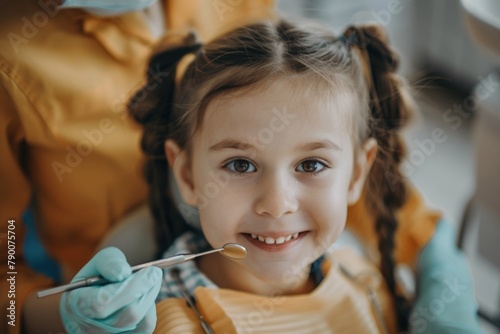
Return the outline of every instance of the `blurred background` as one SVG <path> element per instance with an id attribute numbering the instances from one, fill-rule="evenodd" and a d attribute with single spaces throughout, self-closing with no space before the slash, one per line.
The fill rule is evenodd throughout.
<path id="1" fill-rule="evenodd" d="M 283 14 L 294 17 L 303 16 L 322 21 L 341 34 L 347 25 L 374 22 L 386 26 L 391 42 L 401 56 L 400 74 L 407 78 L 420 112 L 405 133 L 408 146 L 408 158 L 403 164 L 403 174 L 411 180 L 422 193 L 429 206 L 441 210 L 446 218 L 457 227 L 457 244 L 465 251 L 472 269 L 484 333 L 500 333 L 500 200 L 497 192 L 500 188 L 500 73 L 500 0 L 421 0 L 417 1 L 407 0 L 279 0 L 278 7 Z"/>

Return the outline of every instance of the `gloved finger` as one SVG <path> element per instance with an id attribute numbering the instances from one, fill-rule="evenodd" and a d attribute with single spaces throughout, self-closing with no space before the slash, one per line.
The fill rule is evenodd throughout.
<path id="1" fill-rule="evenodd" d="M 134 325 L 127 328 L 119 328 L 108 324 L 110 321 L 105 322 L 99 319 L 100 314 L 104 309 L 104 305 L 99 302 L 98 294 L 100 287 L 88 287 L 71 291 L 63 294 L 61 301 L 60 308 L 61 318 L 68 333 L 94 333 L 98 334 L 111 333 L 115 334 L 132 331 L 136 326 Z"/>
<path id="2" fill-rule="evenodd" d="M 61 318 L 67 330 L 72 333 L 82 332 L 105 333 L 119 333 L 132 331 L 143 321 L 148 311 L 154 304 L 161 285 L 162 270 L 154 267 L 143 270 L 132 275 L 123 282 L 112 283 L 102 286 L 95 286 L 80 288 L 64 293 L 61 299 L 60 308 Z"/>
<path id="3" fill-rule="evenodd" d="M 138 325 L 135 330 L 132 331 L 132 333 L 139 333 L 143 334 L 147 333 L 148 334 L 153 332 L 156 326 L 157 321 L 156 306 L 155 304 L 154 304 L 150 306 L 150 307 L 146 313 L 146 314 L 142 320 Z"/>
<path id="4" fill-rule="evenodd" d="M 126 259 L 124 254 L 118 248 L 112 247 L 108 247 L 98 252 L 78 273 L 73 279 L 72 282 L 84 279 L 93 276 L 100 275 L 113 282 L 122 281 L 131 275 L 131 268 Z"/>
<path id="5" fill-rule="evenodd" d="M 159 279 L 157 283 L 152 286 L 150 290 L 145 293 L 141 298 L 130 304 L 120 311 L 121 312 L 129 316 L 122 316 L 119 323 L 117 323 L 117 326 L 121 326 L 128 327 L 131 323 L 136 324 L 140 322 L 147 314 L 148 310 L 155 305 L 155 301 L 157 297 L 161 287 L 162 270 L 158 268 L 148 268 L 153 271 L 157 271 L 152 275 L 158 275 Z"/>
<path id="6" fill-rule="evenodd" d="M 87 327 L 102 330 L 107 333 L 113 333 L 128 332 L 135 329 L 144 318 L 149 309 L 154 303 L 161 285 L 161 279 L 162 273 L 161 269 L 152 267 L 142 270 L 134 274 L 123 282 L 111 283 L 104 286 L 96 286 L 81 288 L 65 293 L 61 301 L 61 315 L 65 324 L 69 324 L 75 321 L 83 328 Z"/>
<path id="7" fill-rule="evenodd" d="M 144 316 L 150 305 L 154 303 L 160 288 L 162 273 L 161 269 L 154 267 L 150 267 L 133 274 L 123 282 L 112 283 L 99 287 L 90 287 L 78 289 L 80 294 L 72 297 L 79 312 L 89 318 L 96 319 L 110 326 L 127 328 L 131 326 L 135 326 Z"/>

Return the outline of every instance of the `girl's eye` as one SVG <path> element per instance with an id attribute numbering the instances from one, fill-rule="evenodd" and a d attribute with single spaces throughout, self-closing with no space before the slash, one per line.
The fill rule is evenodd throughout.
<path id="1" fill-rule="evenodd" d="M 255 166 L 250 162 L 248 160 L 240 159 L 235 159 L 226 164 L 224 167 L 230 171 L 236 173 L 240 174 L 243 173 L 248 173 L 255 172 L 256 170 Z"/>
<path id="2" fill-rule="evenodd" d="M 320 161 L 316 160 L 306 160 L 302 162 L 297 166 L 296 171 L 300 172 L 311 173 L 317 173 L 323 170 L 323 169 L 327 167 L 328 166 L 324 163 Z"/>

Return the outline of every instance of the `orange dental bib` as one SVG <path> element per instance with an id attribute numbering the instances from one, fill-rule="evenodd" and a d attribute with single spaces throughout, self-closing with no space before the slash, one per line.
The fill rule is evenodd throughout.
<path id="1" fill-rule="evenodd" d="M 319 286 L 309 294 L 273 297 L 262 296 L 226 289 L 213 289 L 198 287 L 195 291 L 196 306 L 215 333 L 352 333 L 396 333 L 396 328 L 391 297 L 380 274 L 374 265 L 350 249 L 338 249 L 333 252 L 323 266 L 325 277 Z M 155 333 L 203 333 L 199 320 L 183 299 L 177 298 L 170 298 L 157 303 L 157 314 L 158 318 Z"/>

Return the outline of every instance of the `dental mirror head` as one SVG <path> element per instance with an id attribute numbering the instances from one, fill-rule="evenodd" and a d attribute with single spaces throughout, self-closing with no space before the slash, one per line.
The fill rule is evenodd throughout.
<path id="1" fill-rule="evenodd" d="M 229 243 L 224 245 L 222 250 L 221 253 L 228 258 L 239 259 L 245 258 L 247 254 L 247 250 L 241 245 L 234 243 Z"/>

